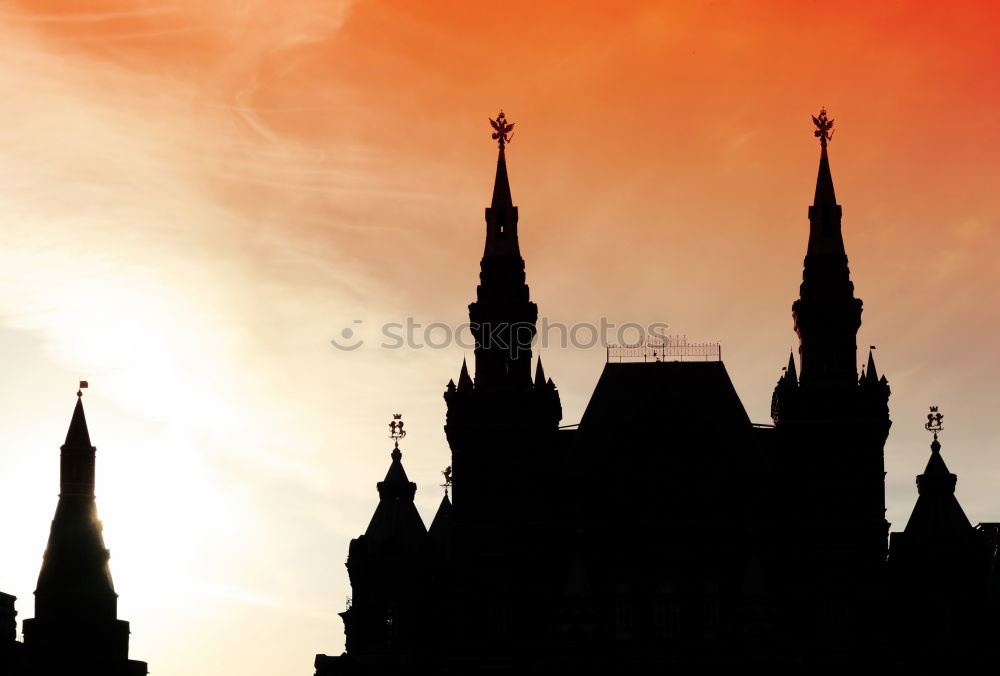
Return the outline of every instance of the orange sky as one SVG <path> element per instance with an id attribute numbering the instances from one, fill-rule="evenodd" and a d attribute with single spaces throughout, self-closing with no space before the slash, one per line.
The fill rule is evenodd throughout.
<path id="1" fill-rule="evenodd" d="M 771 389 L 794 341 L 789 311 L 800 277 L 818 151 L 808 116 L 825 104 L 836 123 L 831 160 L 857 294 L 866 302 L 858 345 L 877 344 L 878 367 L 890 378 L 893 427 L 886 450 L 889 521 L 903 528 L 928 451 L 921 420 L 928 404 L 939 404 L 947 417 L 943 450 L 971 521 L 1000 520 L 997 408 L 1000 218 L 995 161 L 1000 70 L 994 3 L 857 2 L 541 3 L 123 0 L 80 3 L 32 0 L 0 7 L 0 227 L 0 344 L 8 360 L 0 388 L 0 524 L 7 547 L 0 563 L 0 590 L 18 594 L 21 618 L 33 615 L 31 595 L 56 498 L 57 460 L 79 378 L 92 382 L 86 406 L 98 455 L 99 504 L 124 617 L 133 623 L 132 654 L 158 674 L 308 674 L 314 653 L 341 651 L 346 545 L 367 525 L 389 457 L 384 424 L 398 410 L 408 418 L 404 458 L 426 521 L 440 498 L 438 471 L 448 463 L 441 392 L 460 367 L 462 349 L 378 350 L 377 326 L 384 321 L 462 322 L 474 291 L 495 159 L 486 119 L 502 105 L 517 127 L 508 162 L 529 280 L 541 315 L 557 322 L 664 322 L 693 340 L 721 340 L 728 369 L 754 421 L 767 422 Z M 566 423 L 577 422 L 604 362 L 604 351 L 549 348 L 540 353 L 562 396 Z M 346 326 L 356 326 L 367 343 L 356 352 L 337 352 L 327 343 Z"/>

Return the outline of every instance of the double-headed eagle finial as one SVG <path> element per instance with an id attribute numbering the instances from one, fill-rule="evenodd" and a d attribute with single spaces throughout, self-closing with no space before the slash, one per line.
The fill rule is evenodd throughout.
<path id="1" fill-rule="evenodd" d="M 498 144 L 501 150 L 509 143 L 512 137 L 513 123 L 508 123 L 502 108 L 496 120 L 488 118 L 491 125 L 494 131 L 491 138 L 498 141 Z"/>
<path id="2" fill-rule="evenodd" d="M 817 128 L 813 134 L 821 140 L 821 147 L 825 148 L 828 142 L 832 137 L 832 131 L 834 120 L 827 118 L 827 113 L 824 106 L 822 107 L 818 116 L 812 116 L 812 120 Z"/>

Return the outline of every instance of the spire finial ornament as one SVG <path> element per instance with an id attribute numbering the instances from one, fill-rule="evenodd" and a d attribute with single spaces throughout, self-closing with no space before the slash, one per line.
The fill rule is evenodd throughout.
<path id="1" fill-rule="evenodd" d="M 490 123 L 494 131 L 490 137 L 498 142 L 499 147 L 502 151 L 506 144 L 509 144 L 512 137 L 513 123 L 508 123 L 502 108 L 496 120 L 489 118 Z"/>
<path id="2" fill-rule="evenodd" d="M 939 406 L 930 406 L 930 411 L 927 416 L 927 423 L 924 425 L 926 430 L 933 432 L 932 450 L 936 451 L 940 449 L 940 445 L 938 441 L 938 432 L 943 431 L 943 414 L 939 413 Z"/>
<path id="3" fill-rule="evenodd" d="M 448 496 L 449 489 L 452 484 L 452 475 L 453 471 L 451 465 L 448 465 L 442 472 L 444 479 L 444 483 L 440 485 L 445 489 L 445 496 Z"/>
<path id="4" fill-rule="evenodd" d="M 820 139 L 821 147 L 825 148 L 829 140 L 832 139 L 833 132 L 832 131 L 834 120 L 827 118 L 827 113 L 824 106 L 822 107 L 818 116 L 812 116 L 812 119 L 817 128 L 813 134 Z"/>
<path id="5" fill-rule="evenodd" d="M 404 429 L 404 424 L 402 420 L 402 414 L 397 413 L 393 415 L 393 420 L 389 423 L 390 431 L 389 437 L 394 440 L 396 449 L 398 449 L 398 442 L 407 435 Z"/>
<path id="6" fill-rule="evenodd" d="M 80 381 L 78 390 L 77 394 L 78 398 L 82 398 L 82 389 L 86 389 L 90 386 L 89 385 L 88 381 Z"/>

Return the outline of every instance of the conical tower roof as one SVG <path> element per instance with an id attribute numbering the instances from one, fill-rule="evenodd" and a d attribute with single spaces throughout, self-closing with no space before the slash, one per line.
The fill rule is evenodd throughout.
<path id="1" fill-rule="evenodd" d="M 446 491 L 431 524 L 428 533 L 429 537 L 435 540 L 450 537 L 450 531 L 452 523 L 452 504 Z"/>
<path id="2" fill-rule="evenodd" d="M 82 402 L 82 395 L 78 395 L 77 401 L 73 412 L 63 448 L 86 450 L 92 448 L 88 427 Z"/>
<path id="3" fill-rule="evenodd" d="M 972 525 L 962 509 L 955 495 L 957 476 L 949 471 L 940 452 L 941 446 L 936 437 L 931 446 L 931 455 L 923 474 L 916 477 L 919 495 L 904 532 L 908 535 L 914 534 L 920 536 L 938 538 L 949 538 L 966 535 L 972 531 Z"/>
<path id="4" fill-rule="evenodd" d="M 414 503 L 416 484 L 409 481 L 401 461 L 402 454 L 397 443 L 391 454 L 391 463 L 384 480 L 376 485 L 380 500 L 364 536 L 372 542 L 380 545 L 391 541 L 404 545 L 412 545 L 419 541 L 427 532 Z"/>

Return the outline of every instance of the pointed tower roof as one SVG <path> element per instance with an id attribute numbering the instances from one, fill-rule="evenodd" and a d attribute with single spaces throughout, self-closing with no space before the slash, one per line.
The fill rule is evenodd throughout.
<path id="1" fill-rule="evenodd" d="M 873 348 L 870 348 L 868 355 L 867 367 L 864 372 L 868 381 L 873 382 L 878 382 L 878 376 L 873 355 Z"/>
<path id="2" fill-rule="evenodd" d="M 415 484 L 409 481 L 401 461 L 402 454 L 397 443 L 390 455 L 391 461 L 390 466 L 383 481 L 380 482 L 376 485 L 380 495 L 387 495 L 394 498 L 405 495 L 412 488 L 415 493 Z"/>
<path id="3" fill-rule="evenodd" d="M 90 438 L 88 427 L 82 402 L 82 392 L 77 392 L 78 396 L 67 433 L 63 449 L 75 449 L 84 450 L 93 448 Z"/>
<path id="4" fill-rule="evenodd" d="M 821 148 L 821 154 L 814 196 L 814 201 L 813 206 L 818 207 L 824 207 L 837 206 L 836 198 L 826 143 L 822 143 Z"/>
<path id="5" fill-rule="evenodd" d="M 931 445 L 931 455 L 923 474 L 917 476 L 918 498 L 904 531 L 908 535 L 914 534 L 920 536 L 936 538 L 947 538 L 969 534 L 972 530 L 972 526 L 955 496 L 957 476 L 949 471 L 940 453 L 941 445 L 936 436 Z"/>
<path id="6" fill-rule="evenodd" d="M 409 480 L 401 461 L 402 454 L 397 441 L 391 453 L 391 463 L 384 480 L 377 484 L 380 501 L 364 534 L 373 544 L 380 545 L 390 542 L 405 545 L 412 545 L 419 541 L 426 533 L 426 529 L 413 502 L 417 486 Z"/>
<path id="7" fill-rule="evenodd" d="M 446 490 L 428 531 L 428 535 L 435 540 L 439 540 L 450 536 L 450 530 L 452 522 L 452 504 Z"/>
<path id="8" fill-rule="evenodd" d="M 512 199 L 506 163 L 504 147 L 501 145 L 499 149 L 494 187 L 491 203 L 491 209 L 506 208 L 512 208 L 513 204 Z"/>

